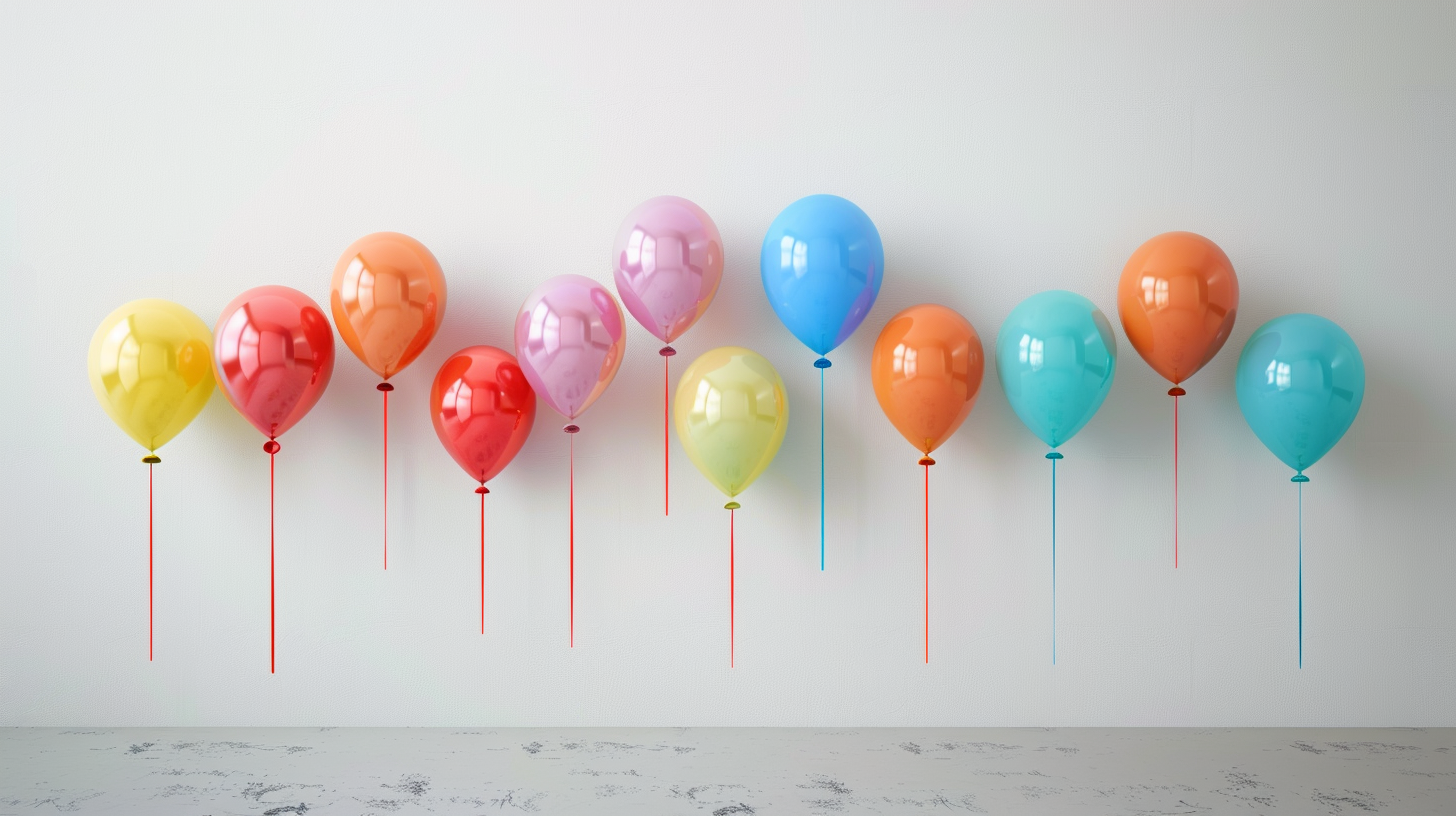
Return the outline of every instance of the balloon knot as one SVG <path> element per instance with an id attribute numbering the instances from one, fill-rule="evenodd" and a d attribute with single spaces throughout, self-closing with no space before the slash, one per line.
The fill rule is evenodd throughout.
<path id="1" fill-rule="evenodd" d="M 270 455 L 276 454 L 281 448 L 280 444 L 271 439 L 263 445 L 263 450 Z"/>
<path id="2" fill-rule="evenodd" d="M 824 369 L 831 367 L 832 363 L 825 357 L 821 357 L 812 364 L 817 368 Z"/>
<path id="3" fill-rule="evenodd" d="M 918 464 L 924 466 L 929 466 L 937 464 L 934 459 L 927 455 L 923 457 L 919 460 Z"/>
<path id="4" fill-rule="evenodd" d="M 1175 386 L 1168 391 L 1168 396 L 1178 397 L 1186 395 L 1187 392 L 1181 387 Z"/>
<path id="5" fill-rule="evenodd" d="M 483 495 L 490 493 L 489 489 L 482 483 L 479 487 L 475 489 L 475 493 Z"/>
<path id="6" fill-rule="evenodd" d="M 1302 472 L 1297 474 L 1291 478 L 1291 482 L 1298 483 L 1305 483 L 1310 481 L 1308 476 L 1307 478 Z"/>
<path id="7" fill-rule="evenodd" d="M 142 458 L 141 462 L 151 465 L 157 464 L 161 462 L 161 458 L 153 454 L 152 454 Z"/>
<path id="8" fill-rule="evenodd" d="M 394 390 L 394 386 L 387 382 L 380 382 L 376 387 L 378 391 L 385 392 L 390 392 Z"/>
<path id="9" fill-rule="evenodd" d="M 1045 458 L 1052 460 L 1059 460 L 1064 458 L 1063 454 L 1054 451 L 1047 453 Z"/>
<path id="10" fill-rule="evenodd" d="M 569 424 L 565 426 L 564 425 L 563 430 L 565 433 L 572 434 L 578 433 L 580 430 L 579 426 L 573 424 Z"/>
<path id="11" fill-rule="evenodd" d="M 737 501 L 731 501 L 724 505 L 724 509 L 735 510 L 740 508 L 741 506 Z"/>
<path id="12" fill-rule="evenodd" d="M 664 357 L 671 357 L 676 355 L 676 350 L 669 345 L 668 345 L 659 350 L 659 354 Z"/>

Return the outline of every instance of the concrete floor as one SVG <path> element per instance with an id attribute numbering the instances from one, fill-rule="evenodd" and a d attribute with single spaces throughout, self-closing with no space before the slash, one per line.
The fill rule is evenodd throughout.
<path id="1" fill-rule="evenodd" d="M 0 814 L 72 813 L 139 814 L 485 814 L 525 812 L 547 814 L 905 814 L 943 812 L 1003 814 L 1456 814 L 1456 729 L 272 729 L 214 728 L 56 729 L 0 728 Z"/>

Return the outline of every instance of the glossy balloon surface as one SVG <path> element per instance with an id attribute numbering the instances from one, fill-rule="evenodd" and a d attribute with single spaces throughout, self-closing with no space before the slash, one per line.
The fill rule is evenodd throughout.
<path id="1" fill-rule="evenodd" d="M 489 346 L 473 346 L 454 353 L 441 367 L 434 380 L 430 394 L 430 414 L 433 426 L 443 446 L 472 479 L 484 483 L 499 474 L 519 452 L 531 433 L 536 411 L 536 397 L 515 358 L 505 351 Z"/>
<path id="2" fill-rule="evenodd" d="M 871 372 L 874 391 L 884 413 L 909 442 L 926 455 L 941 445 L 958 429 L 973 408 L 984 374 L 984 354 L 979 336 L 968 320 L 947 307 L 931 304 L 912 306 L 893 316 L 880 334 L 872 351 Z"/>
<path id="3" fill-rule="evenodd" d="M 1045 443 L 1055 449 L 1073 436 L 1094 416 L 1112 386 L 1116 363 L 1115 338 L 1107 318 L 1089 299 L 1068 291 L 1056 290 L 1036 294 L 1014 307 L 998 334 L 995 354 L 998 378 L 1013 409 L 1025 425 Z"/>
<path id="4" fill-rule="evenodd" d="M 1170 232 L 1155 237 L 1141 245 L 1128 261 L 1118 284 L 1118 306 L 1121 322 L 1131 344 L 1152 368 L 1175 385 L 1188 379 L 1216 355 L 1229 336 L 1234 325 L 1239 299 L 1238 281 L 1228 256 L 1212 241 L 1191 232 Z"/>
<path id="5" fill-rule="evenodd" d="M 578 275 L 562 275 L 546 281 L 528 297 L 518 314 L 515 327 L 515 343 L 519 365 L 539 398 L 565 417 L 575 419 L 603 393 L 615 375 L 625 352 L 625 326 L 621 308 L 606 288 L 591 279 Z"/>
<path id="6" fill-rule="evenodd" d="M 877 297 L 883 276 L 884 256 L 879 232 L 867 214 L 849 200 L 830 195 L 813 195 L 794 202 L 773 221 L 763 240 L 760 263 L 762 280 L 768 300 L 784 325 L 804 344 L 822 356 L 841 344 L 863 321 Z"/>
<path id="7" fill-rule="evenodd" d="M 446 283 L 438 261 L 423 244 L 406 235 L 383 231 L 363 237 L 347 248 L 337 263 L 332 277 L 330 299 L 333 318 L 344 344 L 375 373 L 386 380 L 413 361 L 428 345 L 443 319 L 446 302 Z"/>
<path id="8" fill-rule="evenodd" d="M 1352 424 L 1363 401 L 1366 380 L 1362 356 L 1352 338 L 1340 326 L 1325 318 L 1310 314 L 1290 314 L 1269 321 L 1254 332 L 1245 345 L 1236 372 L 1236 395 L 1241 411 L 1258 438 L 1285 464 L 1300 472 L 1317 462 L 1336 444 Z"/>
<path id="9" fill-rule="evenodd" d="M 681 444 L 694 465 L 729 498 L 738 495 L 767 469 L 777 453 L 787 430 L 788 406 L 785 388 L 775 368 L 761 355 L 742 347 L 722 347 L 704 353 L 687 368 L 680 380 L 673 402 L 674 425 Z"/>
<path id="10" fill-rule="evenodd" d="M 238 412 L 270 439 L 283 434 L 303 417 L 320 398 L 331 377 L 334 361 L 333 331 L 318 304 L 301 292 L 284 286 L 263 286 L 246 291 L 227 305 L 217 323 L 214 335 L 214 372 L 225 396 Z"/>
<path id="11" fill-rule="evenodd" d="M 199 317 L 180 305 L 165 300 L 145 299 L 126 303 L 107 316 L 94 333 L 88 352 L 88 374 L 94 392 L 103 409 L 121 429 L 149 451 L 157 450 L 189 424 L 200 413 L 213 392 L 215 382 L 211 364 L 212 333 Z"/>
<path id="12" fill-rule="evenodd" d="M 672 342 L 696 322 L 707 309 L 720 283 L 723 267 L 722 240 L 716 226 L 706 212 L 689 200 L 673 196 L 662 196 L 648 200 L 634 209 L 620 227 L 613 248 L 614 279 L 622 303 L 638 322 L 664 343 Z"/>

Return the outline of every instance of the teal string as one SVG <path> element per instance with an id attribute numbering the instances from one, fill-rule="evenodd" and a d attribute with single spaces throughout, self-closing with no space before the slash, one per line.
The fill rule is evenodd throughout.
<path id="1" fill-rule="evenodd" d="M 1298 482 L 1298 538 L 1299 544 L 1298 553 L 1298 664 L 1302 670 L 1303 639 L 1303 604 L 1302 600 L 1303 588 L 1302 547 L 1302 496 L 1303 482 Z"/>
<path id="2" fill-rule="evenodd" d="M 1056 465 L 1058 459 L 1062 458 L 1061 454 L 1054 452 L 1046 457 L 1052 461 L 1052 634 L 1052 664 L 1056 665 L 1056 621 L 1057 617 L 1056 602 Z"/>
<path id="3" fill-rule="evenodd" d="M 824 377 L 825 367 L 819 367 L 821 378 L 820 420 L 821 424 L 820 433 L 821 451 L 821 572 L 825 567 L 825 520 L 826 516 L 825 505 L 825 438 L 824 405 Z"/>

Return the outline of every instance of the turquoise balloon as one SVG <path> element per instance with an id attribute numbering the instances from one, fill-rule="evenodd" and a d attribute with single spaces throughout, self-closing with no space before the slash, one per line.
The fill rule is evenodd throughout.
<path id="1" fill-rule="evenodd" d="M 1334 322 L 1313 314 L 1291 314 L 1273 319 L 1256 330 L 1245 345 L 1238 362 L 1235 387 L 1238 404 L 1249 426 L 1264 445 L 1300 476 L 1339 441 L 1355 419 L 1362 402 L 1365 386 L 1365 372 L 1362 357 L 1352 338 Z"/>
<path id="2" fill-rule="evenodd" d="M 1116 364 L 1116 346 L 1111 324 L 1089 299 L 1068 291 L 1056 290 L 1039 293 L 1021 302 L 1005 320 L 996 340 L 996 365 L 998 378 L 1015 413 L 1032 432 L 1053 449 L 1060 446 L 1084 427 L 1100 407 L 1112 385 Z"/>

